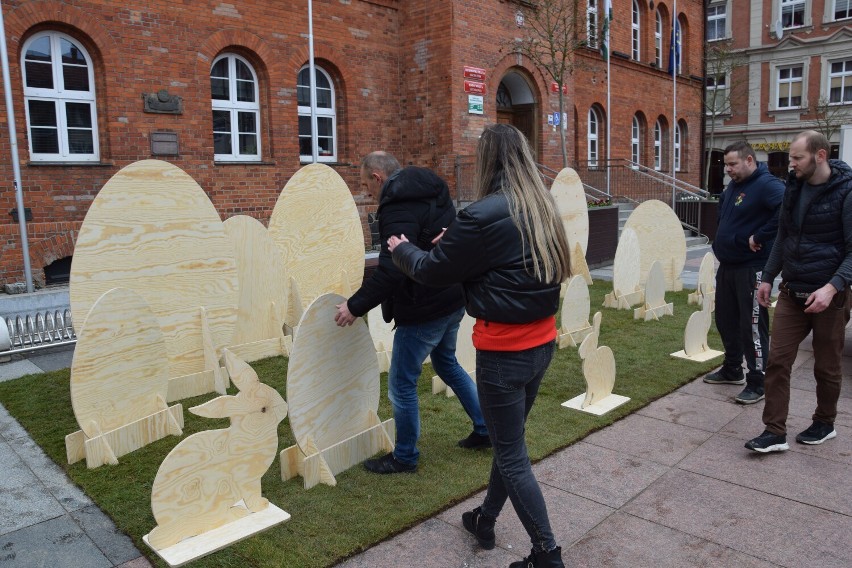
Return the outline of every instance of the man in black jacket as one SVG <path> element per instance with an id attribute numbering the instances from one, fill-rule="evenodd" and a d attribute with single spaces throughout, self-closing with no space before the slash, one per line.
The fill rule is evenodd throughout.
<path id="1" fill-rule="evenodd" d="M 759 305 L 756 298 L 756 290 L 762 281 L 762 270 L 772 248 L 778 225 L 778 210 L 784 194 L 784 183 L 771 174 L 765 164 L 758 163 L 752 147 L 743 141 L 730 144 L 724 151 L 725 170 L 732 180 L 720 198 L 718 230 L 713 245 L 713 250 L 720 264 L 716 276 L 715 307 L 715 321 L 725 349 L 725 357 L 722 367 L 704 378 L 704 382 L 712 384 L 747 384 L 742 392 L 734 398 L 740 404 L 752 404 L 764 399 L 764 372 L 767 360 L 769 342 L 767 309 Z M 744 355 L 748 369 L 747 376 L 743 377 L 742 363 Z"/>
<path id="2" fill-rule="evenodd" d="M 410 166 L 402 169 L 396 159 L 386 152 L 373 152 L 362 160 L 361 179 L 369 194 L 378 201 L 378 225 L 382 244 L 377 270 L 348 301 L 339 305 L 335 320 L 340 327 L 348 325 L 381 303 L 384 321 L 394 320 L 396 328 L 388 380 L 388 395 L 393 407 L 397 440 L 394 451 L 381 458 L 365 461 L 368 471 L 384 474 L 416 471 L 419 455 L 416 445 L 420 430 L 417 384 L 424 361 L 428 355 L 436 372 L 455 393 L 473 423 L 473 433 L 457 443 L 460 447 L 473 449 L 491 447 L 473 381 L 457 361 L 455 353 L 459 325 L 464 313 L 463 291 L 459 284 L 439 289 L 422 285 L 407 278 L 393 263 L 386 241 L 392 235 L 416 235 L 416 245 L 427 251 L 434 246 L 432 242 L 456 216 L 446 183 L 429 169 Z"/>
<path id="3" fill-rule="evenodd" d="M 789 153 L 791 171 L 783 201 L 777 238 L 764 270 L 764 280 L 758 290 L 758 299 L 762 306 L 769 306 L 772 279 L 780 272 L 782 279 L 772 327 L 772 340 L 765 382 L 766 400 L 763 413 L 764 433 L 744 444 L 747 449 L 763 453 L 787 450 L 786 423 L 789 407 L 791 370 L 801 342 L 812 332 L 817 405 L 811 426 L 796 436 L 796 441 L 805 444 L 819 444 L 836 436 L 834 425 L 842 378 L 841 359 L 852 300 L 849 287 L 852 282 L 852 189 L 852 169 L 842 161 L 828 159 L 830 145 L 825 136 L 815 131 L 804 131 L 793 138 Z"/>

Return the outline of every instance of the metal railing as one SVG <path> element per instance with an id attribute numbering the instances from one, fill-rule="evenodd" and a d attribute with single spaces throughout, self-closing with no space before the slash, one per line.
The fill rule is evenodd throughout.
<path id="1" fill-rule="evenodd" d="M 4 331 L 8 331 L 8 337 L 5 342 L 0 343 L 0 356 L 29 352 L 59 345 L 76 343 L 76 336 L 73 327 L 70 309 L 66 308 L 28 314 L 15 315 L 7 318 L 0 318 L 0 325 L 4 326 Z M 5 345 L 9 346 L 7 350 L 2 350 Z"/>

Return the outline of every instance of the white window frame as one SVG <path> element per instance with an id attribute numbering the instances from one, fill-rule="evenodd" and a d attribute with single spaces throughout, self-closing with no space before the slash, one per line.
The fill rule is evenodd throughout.
<path id="1" fill-rule="evenodd" d="M 587 43 L 588 47 L 593 48 L 598 48 L 598 17 L 597 0 L 587 0 L 586 19 Z"/>
<path id="2" fill-rule="evenodd" d="M 663 60 L 663 49 L 662 28 L 663 30 L 662 16 L 658 8 L 655 12 L 655 23 L 654 40 L 655 52 L 654 61 L 657 67 L 661 69 Z"/>
<path id="3" fill-rule="evenodd" d="M 596 110 L 593 107 L 589 109 L 587 131 L 587 148 L 588 168 L 597 167 L 598 165 L 600 150 L 599 143 L 600 139 L 599 137 L 601 122 Z"/>
<path id="4" fill-rule="evenodd" d="M 800 5 L 804 7 L 803 22 L 801 25 L 789 26 L 784 26 L 783 29 L 788 30 L 811 26 L 812 24 L 812 2 L 805 0 L 773 0 L 772 5 L 772 11 L 771 22 L 775 22 L 781 20 L 783 25 L 783 20 L 782 15 L 784 6 L 789 6 L 794 9 Z"/>
<path id="5" fill-rule="evenodd" d="M 728 78 L 728 74 L 719 74 L 717 75 L 707 75 L 705 85 L 705 114 L 712 116 L 717 116 L 729 114 L 730 110 L 727 98 Z M 711 91 L 717 91 L 715 101 L 715 108 L 711 110 L 708 104 L 709 96 Z M 721 99 L 721 109 L 719 104 Z M 719 80 L 721 78 L 721 85 Z M 712 86 L 710 83 L 712 80 Z M 720 94 L 718 91 L 722 91 Z"/>
<path id="6" fill-rule="evenodd" d="M 771 68 L 773 74 L 771 94 L 772 96 L 771 102 L 774 110 L 793 110 L 802 109 L 807 106 L 806 95 L 806 66 L 802 63 L 798 62 L 789 64 L 779 64 Z M 802 91 L 800 104 L 796 105 L 781 106 L 779 98 L 782 84 L 788 85 L 788 97 L 794 83 L 801 83 L 801 93 Z M 801 68 L 801 77 L 796 78 L 792 77 L 782 80 L 780 76 L 783 70 L 792 70 L 797 68 Z"/>
<path id="7" fill-rule="evenodd" d="M 631 54 L 634 61 L 641 61 L 641 15 L 638 2 L 637 0 L 633 0 L 632 5 L 631 36 Z"/>
<path id="8" fill-rule="evenodd" d="M 839 106 L 852 104 L 852 100 L 843 101 L 843 95 L 844 91 L 852 91 L 852 58 L 848 57 L 846 58 L 827 60 L 823 61 L 826 79 L 824 82 L 825 90 L 824 98 L 833 106 Z M 841 100 L 837 102 L 831 102 L 831 83 L 833 78 L 841 78 Z M 846 69 L 838 73 L 833 73 L 831 70 L 832 65 L 838 63 L 843 63 Z"/>
<path id="9" fill-rule="evenodd" d="M 826 21 L 843 21 L 852 18 L 852 0 L 832 0 L 831 5 L 831 10 L 826 10 Z M 839 18 L 837 16 L 837 11 L 843 8 L 838 6 L 838 2 L 842 2 L 845 6 L 846 15 Z"/>
<path id="10" fill-rule="evenodd" d="M 638 116 L 634 115 L 632 120 L 631 131 L 631 160 L 637 167 L 640 163 L 641 155 L 641 124 Z"/>
<path id="11" fill-rule="evenodd" d="M 713 38 L 707 37 L 705 38 L 707 42 L 718 41 L 726 39 L 729 37 L 728 32 L 728 20 L 727 16 L 728 12 L 728 6 L 726 2 L 722 3 L 710 4 L 707 9 L 707 22 L 706 26 L 707 30 L 711 29 L 711 22 L 714 22 L 712 28 L 716 30 L 717 35 Z M 721 21 L 721 35 L 718 35 L 719 31 L 719 22 Z M 715 12 L 711 16 L 711 9 Z M 721 15 L 719 12 L 721 9 Z"/>
<path id="12" fill-rule="evenodd" d="M 336 96 L 334 83 L 329 73 L 319 65 L 315 65 L 316 73 L 322 75 L 328 83 L 330 92 L 330 108 L 322 108 L 318 106 L 316 110 L 318 122 L 320 118 L 331 120 L 332 142 L 332 150 L 331 154 L 318 154 L 318 162 L 332 163 L 337 161 L 338 147 L 338 138 L 336 125 L 337 121 L 336 112 Z M 309 105 L 298 105 L 298 117 L 310 117 L 311 113 L 311 109 Z M 313 161 L 313 156 L 310 154 L 302 154 L 300 149 L 300 161 L 304 163 Z M 318 143 L 318 136 L 316 132 L 311 134 L 311 145 Z M 308 69 L 308 65 L 304 65 L 299 71 L 297 75 L 297 86 L 298 84 L 298 77 L 304 70 Z M 299 138 L 302 138 L 301 134 L 298 134 Z"/>
<path id="13" fill-rule="evenodd" d="M 94 65 L 93 60 L 81 43 L 72 37 L 57 31 L 47 31 L 37 34 L 27 40 L 23 46 L 21 60 L 21 69 L 23 81 L 25 115 L 27 123 L 27 135 L 30 160 L 34 162 L 96 162 L 100 160 L 99 149 L 97 110 L 97 100 L 95 88 Z M 29 105 L 30 101 L 42 101 L 54 103 L 58 144 L 58 153 L 38 153 L 33 150 Z M 27 87 L 26 55 L 32 43 L 47 36 L 50 42 L 52 83 L 54 88 Z M 70 147 L 67 106 L 69 104 L 89 104 L 93 149 L 92 153 L 72 153 Z M 69 90 L 64 89 L 63 66 L 61 55 L 61 40 L 69 42 L 78 49 L 86 61 L 89 91 Z"/>
<path id="14" fill-rule="evenodd" d="M 674 132 L 674 163 L 676 172 L 681 172 L 681 131 L 680 124 L 676 122 Z"/>
<path id="15" fill-rule="evenodd" d="M 658 171 L 662 171 L 662 151 L 663 129 L 659 119 L 655 122 L 654 129 L 654 170 Z"/>
<path id="16" fill-rule="evenodd" d="M 259 97 L 259 84 L 257 74 L 253 66 L 244 58 L 237 54 L 228 52 L 217 56 L 211 65 L 211 81 L 213 67 L 220 61 L 224 59 L 228 61 L 229 73 L 228 77 L 229 99 L 224 101 L 211 98 L 212 112 L 228 112 L 230 121 L 231 153 L 216 153 L 214 148 L 214 161 L 231 162 L 257 162 L 262 160 L 261 119 Z M 257 142 L 256 153 L 240 153 L 239 142 L 240 144 L 239 118 L 240 114 L 252 114 L 255 118 L 255 132 L 246 131 L 241 134 L 253 134 Z M 238 60 L 250 70 L 252 76 L 254 101 L 250 102 L 237 100 L 237 80 L 236 66 Z"/>

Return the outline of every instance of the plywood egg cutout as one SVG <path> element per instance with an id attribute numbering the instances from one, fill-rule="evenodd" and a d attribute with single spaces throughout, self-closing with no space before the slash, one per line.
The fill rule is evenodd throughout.
<path id="1" fill-rule="evenodd" d="M 636 234 L 639 242 L 640 256 L 640 282 L 644 284 L 647 280 L 651 265 L 655 261 L 660 261 L 666 281 L 666 290 L 679 292 L 683 287 L 680 276 L 686 262 L 686 241 L 680 220 L 670 206 L 660 200 L 647 200 L 633 210 L 625 224 L 624 229 L 632 229 Z"/>
<path id="2" fill-rule="evenodd" d="M 688 303 L 702 305 L 704 296 L 711 298 L 711 312 L 715 306 L 715 255 L 711 252 L 707 252 L 702 259 L 699 269 L 696 290 L 688 295 Z"/>
<path id="3" fill-rule="evenodd" d="M 368 326 L 376 351 L 380 372 L 388 372 L 392 355 L 394 334 L 394 322 L 385 322 L 382 313 L 382 309 L 380 305 L 372 309 L 368 314 Z"/>
<path id="4" fill-rule="evenodd" d="M 353 198 L 344 180 L 331 168 L 322 164 L 309 164 L 297 171 L 284 187 L 273 210 L 269 223 L 269 234 L 283 253 L 285 267 L 292 282 L 290 300 L 299 304 L 290 307 L 295 318 L 317 297 L 326 293 L 337 293 L 347 297 L 362 284 L 365 262 L 364 236 L 359 215 Z M 297 322 L 292 320 L 284 322 L 293 328 Z"/>
<path id="5" fill-rule="evenodd" d="M 93 306 L 78 334 L 70 375 L 70 392 L 73 411 L 81 430 L 66 436 L 66 450 L 69 464 L 85 458 L 90 469 L 107 463 L 117 464 L 117 458 L 170 434 L 181 435 L 183 424 L 182 407 L 178 405 L 168 408 L 166 404 L 169 376 L 169 368 L 164 337 L 157 319 L 143 298 L 131 290 L 118 288 L 105 292 Z"/>
<path id="6" fill-rule="evenodd" d="M 558 338 L 558 344 L 560 348 L 570 346 L 575 347 L 580 345 L 584 338 L 592 332 L 593 328 L 589 321 L 590 309 L 590 299 L 588 286 L 584 278 L 580 274 L 571 278 L 568 283 L 562 305 L 561 314 L 561 325 Z"/>
<path id="7" fill-rule="evenodd" d="M 471 378 L 475 382 L 476 360 L 476 350 L 472 341 L 475 319 L 465 312 L 461 320 L 457 334 L 456 349 L 456 357 L 460 365 Z M 438 375 L 434 375 L 432 379 L 432 391 L 434 395 L 445 391 L 446 397 L 451 397 L 455 395 L 453 389 L 447 386 L 444 382 Z"/>
<path id="8" fill-rule="evenodd" d="M 550 192 L 555 202 L 567 236 L 571 255 L 571 274 L 576 275 L 582 275 L 588 284 L 593 283 L 585 259 L 589 236 L 589 222 L 587 198 L 580 178 L 576 171 L 571 168 L 564 168 L 559 173 L 552 184 Z"/>
<path id="9" fill-rule="evenodd" d="M 176 166 L 159 160 L 143 160 L 124 167 L 105 184 L 93 202 L 83 222 L 76 242 L 70 277 L 71 310 L 75 325 L 82 326 L 90 309 L 104 292 L 117 287 L 128 288 L 142 296 L 151 307 L 163 330 L 171 378 L 218 372 L 218 365 L 211 369 L 210 360 L 219 358 L 205 350 L 202 321 L 206 316 L 209 345 L 215 351 L 230 343 L 237 317 L 238 285 L 234 251 L 217 212 L 200 186 L 187 174 Z M 198 392 L 186 392 L 185 396 L 210 392 L 214 381 L 210 378 L 210 387 Z"/>
<path id="10" fill-rule="evenodd" d="M 634 305 L 642 301 L 644 293 L 640 287 L 640 251 L 638 237 L 632 229 L 624 228 L 620 237 L 615 254 L 613 269 L 613 292 L 605 295 L 604 306 L 621 309 L 629 309 Z"/>
<path id="11" fill-rule="evenodd" d="M 225 220 L 224 225 L 227 236 L 234 244 L 239 283 L 239 298 L 237 323 L 229 350 L 242 360 L 249 362 L 266 357 L 289 354 L 290 337 L 284 334 L 283 328 L 288 298 L 288 282 L 282 253 L 272 240 L 267 230 L 258 220 L 246 215 L 238 215 Z"/>
<path id="12" fill-rule="evenodd" d="M 363 318 L 357 318 L 350 327 L 338 327 L 334 320 L 337 305 L 346 300 L 341 295 L 325 294 L 315 299 L 304 312 L 295 335 L 287 370 L 287 398 L 289 406 L 289 420 L 297 445 L 281 451 L 282 478 L 286 480 L 298 474 L 303 476 L 306 488 L 321 483 L 336 485 L 335 475 L 381 450 L 391 451 L 393 444 L 393 419 L 381 423 L 377 416 L 380 394 L 379 368 L 372 339 Z"/>

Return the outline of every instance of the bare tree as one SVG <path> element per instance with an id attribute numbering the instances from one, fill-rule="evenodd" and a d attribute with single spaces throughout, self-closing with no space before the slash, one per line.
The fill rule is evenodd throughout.
<path id="1" fill-rule="evenodd" d="M 512 51 L 526 56 L 539 68 L 544 70 L 549 77 L 558 85 L 559 117 L 565 116 L 563 87 L 576 67 L 575 51 L 587 43 L 585 23 L 585 12 L 579 0 L 540 0 L 524 11 L 524 25 L 519 30 L 522 35 L 514 39 L 508 47 Z M 568 166 L 564 124 L 559 128 L 563 162 L 563 168 Z"/>
<path id="2" fill-rule="evenodd" d="M 820 98 L 815 105 L 812 105 L 811 110 L 815 117 L 812 121 L 813 126 L 815 130 L 821 133 L 829 140 L 840 130 L 841 126 L 848 123 L 852 117 L 852 113 L 846 106 L 835 104 L 831 104 L 828 98 Z"/>
<path id="3" fill-rule="evenodd" d="M 703 107 L 704 117 L 708 126 L 707 133 L 706 155 L 703 187 L 708 187 L 712 152 L 715 142 L 715 130 L 718 118 L 731 115 L 733 111 L 732 101 L 739 100 L 747 86 L 747 74 L 738 74 L 733 71 L 744 64 L 746 60 L 742 53 L 734 50 L 727 44 L 719 44 L 708 48 L 705 53 L 706 60 L 705 83 L 706 88 Z"/>

